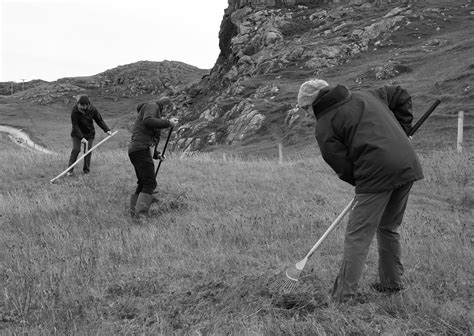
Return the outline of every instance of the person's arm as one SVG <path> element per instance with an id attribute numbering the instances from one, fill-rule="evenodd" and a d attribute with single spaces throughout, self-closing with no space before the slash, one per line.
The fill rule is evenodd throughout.
<path id="1" fill-rule="evenodd" d="M 72 134 L 76 136 L 81 139 L 84 138 L 82 131 L 80 130 L 79 123 L 79 118 L 78 113 L 75 112 L 73 108 L 72 114 L 71 112 L 71 116 L 72 130 L 73 128 Z"/>
<path id="2" fill-rule="evenodd" d="M 142 123 L 147 127 L 152 128 L 156 128 L 160 129 L 167 128 L 172 126 L 170 121 L 166 119 L 162 119 L 157 117 L 159 114 L 158 108 L 159 109 L 158 105 L 153 103 L 147 103 L 142 107 L 143 111 L 143 116 Z"/>
<path id="3" fill-rule="evenodd" d="M 94 109 L 93 114 L 93 118 L 99 127 L 105 132 L 110 134 L 110 129 L 107 125 L 98 111 L 95 107 L 91 107 Z"/>
<path id="4" fill-rule="evenodd" d="M 389 108 L 393 113 L 399 123 L 407 135 L 410 130 L 412 126 L 413 117 L 412 110 L 412 99 L 410 95 L 406 90 L 399 86 L 385 86 L 379 90 L 385 91 L 381 94 L 386 97 L 386 99 Z"/>
<path id="5" fill-rule="evenodd" d="M 323 158 L 335 172 L 340 179 L 354 186 L 355 186 L 354 169 L 353 164 L 348 155 L 348 151 L 346 147 L 336 136 L 332 136 L 325 138 L 322 136 L 318 136 L 317 139 Z"/>

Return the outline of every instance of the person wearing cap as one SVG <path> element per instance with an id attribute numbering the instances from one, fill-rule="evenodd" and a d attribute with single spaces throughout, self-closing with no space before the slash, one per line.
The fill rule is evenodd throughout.
<path id="1" fill-rule="evenodd" d="M 81 149 L 81 144 L 85 144 L 88 150 L 92 147 L 95 136 L 95 130 L 93 122 L 95 121 L 100 128 L 109 135 L 112 134 L 110 129 L 105 122 L 95 106 L 92 105 L 88 96 L 82 94 L 74 106 L 71 115 L 72 129 L 71 134 L 73 145 L 69 160 L 68 167 L 72 165 L 76 161 Z M 90 174 L 91 158 L 91 152 L 84 158 L 83 173 L 86 174 Z M 67 175 L 72 177 L 73 173 L 74 167 L 68 171 Z"/>
<path id="2" fill-rule="evenodd" d="M 137 186 L 130 199 L 130 210 L 132 217 L 140 217 L 148 214 L 153 199 L 152 195 L 157 185 L 155 177 L 155 169 L 151 149 L 153 145 L 158 145 L 162 128 L 174 127 L 178 124 L 178 119 L 174 117 L 167 119 L 163 117 L 166 108 L 174 110 L 174 105 L 172 101 L 169 97 L 163 97 L 155 101 L 151 101 L 139 104 L 137 108 L 138 115 L 133 126 L 131 138 L 128 149 L 129 158 L 134 168 L 137 179 Z"/>
<path id="3" fill-rule="evenodd" d="M 316 138 L 323 158 L 341 179 L 355 187 L 355 196 L 354 205 L 349 217 L 345 234 L 342 264 L 331 292 L 332 299 L 341 302 L 358 297 L 357 289 L 372 240 L 376 235 L 378 244 L 378 270 L 379 282 L 372 283 L 372 288 L 380 292 L 393 293 L 403 289 L 400 237 L 398 230 L 403 218 L 410 190 L 414 182 L 423 178 L 423 172 L 417 156 L 407 135 L 412 125 L 412 99 L 406 90 L 399 86 L 385 86 L 374 89 L 352 91 L 342 85 L 331 85 L 320 78 L 304 82 L 300 87 L 298 95 L 298 104 L 301 108 L 314 114 L 316 118 Z"/>

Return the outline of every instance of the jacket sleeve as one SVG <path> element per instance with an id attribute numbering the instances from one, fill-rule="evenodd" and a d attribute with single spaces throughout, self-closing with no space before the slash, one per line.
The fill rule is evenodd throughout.
<path id="1" fill-rule="evenodd" d="M 170 122 L 166 119 L 162 119 L 156 116 L 160 116 L 159 109 L 158 105 L 157 105 L 153 103 L 149 103 L 147 104 L 146 104 L 142 107 L 143 111 L 143 117 L 142 122 L 146 127 L 159 129 L 166 128 L 171 126 Z"/>
<path id="2" fill-rule="evenodd" d="M 111 131 L 110 130 L 110 129 L 105 122 L 100 114 L 96 108 L 94 108 L 94 117 L 93 117 L 98 126 L 105 132 Z"/>
<path id="3" fill-rule="evenodd" d="M 412 99 L 406 90 L 399 86 L 386 86 L 379 90 L 384 90 L 383 94 L 386 98 L 389 108 L 393 113 L 406 134 L 409 132 L 412 126 L 413 117 L 412 110 Z"/>
<path id="4" fill-rule="evenodd" d="M 84 138 L 84 136 L 79 126 L 79 118 L 77 113 L 73 110 L 71 114 L 72 131 L 72 135 L 75 136 L 79 137 L 80 139 Z"/>
<path id="5" fill-rule="evenodd" d="M 354 169 L 352 161 L 348 158 L 348 151 L 345 145 L 339 140 L 334 135 L 328 138 L 324 138 L 324 136 L 318 135 L 317 139 L 323 158 L 335 172 L 340 179 L 354 186 L 355 186 Z"/>

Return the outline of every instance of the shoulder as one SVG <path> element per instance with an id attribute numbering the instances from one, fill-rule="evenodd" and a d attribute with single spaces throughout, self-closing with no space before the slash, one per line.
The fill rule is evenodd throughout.
<path id="1" fill-rule="evenodd" d="M 143 103 L 140 109 L 141 110 L 143 110 L 147 112 L 150 111 L 157 111 L 159 108 L 158 104 L 156 102 L 150 101 L 148 102 Z"/>
<path id="2" fill-rule="evenodd" d="M 97 108 L 93 105 L 91 104 L 89 108 L 89 110 L 93 113 L 98 113 L 98 112 Z"/>

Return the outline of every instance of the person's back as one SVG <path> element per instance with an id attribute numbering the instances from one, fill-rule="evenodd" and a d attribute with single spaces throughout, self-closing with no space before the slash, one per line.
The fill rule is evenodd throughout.
<path id="1" fill-rule="evenodd" d="M 330 97 L 323 97 L 316 103 L 316 108 L 326 107 L 324 113 L 319 113 L 315 110 L 318 119 L 316 127 L 316 136 L 324 158 L 331 164 L 331 159 L 338 149 L 333 148 L 334 139 L 338 139 L 345 144 L 347 155 L 353 166 L 353 180 L 348 182 L 356 186 L 356 192 L 364 193 L 371 192 L 377 192 L 394 189 L 403 184 L 423 178 L 421 167 L 410 142 L 400 121 L 390 109 L 387 99 L 387 90 L 391 93 L 396 89 L 388 87 L 375 90 L 350 91 L 339 85 L 333 90 L 340 92 L 332 95 L 332 99 L 336 96 L 347 97 L 344 103 L 331 108 Z M 410 124 L 412 118 L 408 118 L 401 123 Z M 403 120 L 403 113 L 400 113 L 401 117 Z"/>
<path id="2" fill-rule="evenodd" d="M 150 148 L 156 140 L 160 138 L 160 128 L 164 128 L 169 127 L 169 122 L 166 120 L 162 120 L 162 114 L 161 107 L 155 102 L 151 101 L 137 105 L 137 116 L 132 129 L 132 133 L 128 151 L 128 153 L 132 153 L 141 150 Z"/>

